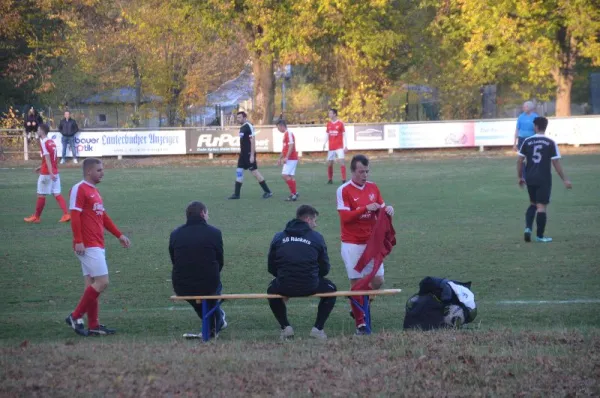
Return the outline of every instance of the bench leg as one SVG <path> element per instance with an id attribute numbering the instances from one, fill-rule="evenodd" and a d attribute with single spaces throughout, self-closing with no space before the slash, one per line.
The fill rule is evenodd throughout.
<path id="1" fill-rule="evenodd" d="M 369 297 L 370 296 L 367 295 L 363 296 L 363 304 L 361 304 L 351 296 L 349 298 L 352 302 L 358 306 L 363 312 L 364 313 L 365 323 L 367 331 L 367 334 L 371 334 L 372 329 L 371 326 L 371 316 L 369 302 Z"/>
<path id="2" fill-rule="evenodd" d="M 220 311 L 220 306 L 223 300 L 217 300 L 215 305 L 210 311 L 208 305 L 208 300 L 202 300 L 202 339 L 206 342 L 210 340 L 210 334 L 212 329 L 211 325 L 209 321 L 212 315 L 218 310 Z"/>

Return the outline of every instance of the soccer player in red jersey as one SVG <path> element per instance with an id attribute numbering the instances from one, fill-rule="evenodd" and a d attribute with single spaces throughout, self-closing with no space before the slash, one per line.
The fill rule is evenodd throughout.
<path id="1" fill-rule="evenodd" d="M 98 159 L 89 158 L 84 160 L 83 165 L 84 179 L 72 187 L 70 194 L 71 226 L 72 226 L 74 251 L 81 263 L 85 282 L 85 291 L 76 308 L 66 319 L 66 323 L 82 336 L 115 334 L 115 330 L 99 324 L 98 315 L 99 310 L 98 297 L 108 287 L 108 270 L 105 257 L 104 240 L 104 233 L 105 229 L 118 238 L 122 246 L 126 248 L 130 247 L 130 240 L 122 234 L 105 211 L 102 198 L 96 186 L 102 179 L 104 175 L 103 163 Z M 88 330 L 84 329 L 83 315 L 87 313 L 88 323 Z"/>
<path id="2" fill-rule="evenodd" d="M 334 161 L 340 164 L 340 167 L 342 179 L 342 183 L 346 183 L 346 168 L 344 158 L 344 154 L 347 149 L 346 148 L 345 128 L 343 122 L 337 118 L 337 110 L 332 108 L 327 112 L 330 120 L 327 124 L 326 131 L 326 139 L 323 150 L 329 142 L 329 149 L 327 157 L 328 169 L 328 184 L 332 184 L 333 174 L 333 167 Z"/>
<path id="3" fill-rule="evenodd" d="M 278 166 L 283 164 L 282 173 L 282 177 L 288 186 L 290 191 L 290 196 L 285 199 L 285 201 L 296 201 L 299 195 L 297 189 L 295 177 L 295 173 L 298 162 L 298 154 L 296 149 L 295 138 L 293 134 L 287 130 L 287 123 L 283 120 L 279 120 L 277 123 L 277 128 L 283 135 L 283 146 L 282 151 L 278 160 Z"/>
<path id="4" fill-rule="evenodd" d="M 42 161 L 41 166 L 36 168 L 34 172 L 39 172 L 37 191 L 38 195 L 34 214 L 23 219 L 28 223 L 41 223 L 41 215 L 45 205 L 47 195 L 53 194 L 57 202 L 63 211 L 63 215 L 58 222 L 68 222 L 70 219 L 67 209 L 66 203 L 61 193 L 60 177 L 58 172 L 57 163 L 57 150 L 54 141 L 48 138 L 49 127 L 46 123 L 38 126 L 37 133 L 40 139 L 40 144 Z"/>
<path id="5" fill-rule="evenodd" d="M 354 268 L 365 249 L 376 222 L 375 212 L 384 207 L 387 214 L 393 217 L 394 211 L 393 206 L 386 206 L 384 201 L 376 184 L 367 180 L 370 171 L 368 158 L 363 155 L 355 155 L 351 161 L 351 180 L 337 188 L 337 209 L 340 217 L 341 231 L 341 254 L 352 286 L 373 270 L 373 260 L 360 272 L 355 271 Z M 351 302 L 352 311 L 356 324 L 356 335 L 366 334 L 367 330 L 362 310 Z M 384 283 L 384 268 L 383 263 L 370 283 L 371 289 L 379 289 Z"/>

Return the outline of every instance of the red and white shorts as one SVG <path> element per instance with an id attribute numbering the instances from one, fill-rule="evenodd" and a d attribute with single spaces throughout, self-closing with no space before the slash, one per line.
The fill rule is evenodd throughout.
<path id="1" fill-rule="evenodd" d="M 52 180 L 50 175 L 39 175 L 38 179 L 37 188 L 37 193 L 40 195 L 48 195 L 52 194 L 57 195 L 61 193 L 61 188 L 60 177 L 57 173 L 56 180 Z"/>

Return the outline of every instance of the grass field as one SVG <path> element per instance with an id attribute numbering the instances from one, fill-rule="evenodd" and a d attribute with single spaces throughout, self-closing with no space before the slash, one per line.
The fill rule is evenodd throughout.
<path id="1" fill-rule="evenodd" d="M 570 155 L 562 163 L 575 188 L 567 192 L 556 176 L 546 231 L 555 241 L 547 245 L 522 242 L 523 219 L 528 200 L 526 192 L 516 188 L 515 159 L 510 157 L 409 160 L 398 159 L 371 163 L 371 179 L 377 182 L 387 203 L 396 207 L 397 247 L 386 260 L 386 288 L 403 288 L 403 295 L 377 299 L 372 310 L 375 334 L 365 342 L 350 337 L 354 329 L 346 301 L 339 300 L 325 328 L 331 339 L 324 346 L 307 340 L 316 312 L 316 300 L 291 300 L 289 315 L 298 337 L 292 345 L 278 343 L 278 326 L 265 302 L 243 301 L 224 303 L 230 325 L 213 345 L 181 341 L 180 334 L 200 328 L 199 321 L 187 305 L 169 302 L 172 292 L 167 244 L 171 229 L 184 222 L 184 209 L 189 200 L 202 200 L 209 208 L 210 222 L 222 230 L 225 248 L 224 291 L 230 293 L 264 292 L 271 276 L 266 272 L 266 255 L 272 235 L 283 228 L 301 202 L 313 205 L 321 212 L 318 228 L 328 243 L 332 267 L 330 278 L 342 289 L 348 285 L 339 253 L 339 226 L 335 203 L 335 186 L 325 185 L 325 166 L 318 164 L 299 165 L 297 177 L 301 200 L 295 204 L 282 201 L 288 192 L 276 166 L 266 166 L 261 169 L 275 195 L 271 200 L 260 199 L 260 188 L 247 173 L 240 201 L 224 200 L 233 190 L 233 167 L 168 167 L 137 169 L 108 169 L 100 187 L 106 210 L 134 244 L 128 251 L 119 247 L 116 239 L 107 236 L 107 257 L 112 282 L 101 300 L 100 321 L 119 330 L 118 335 L 102 339 L 78 339 L 63 320 L 75 306 L 83 290 L 80 267 L 71 250 L 70 226 L 57 223 L 61 213 L 53 198 L 48 200 L 40 226 L 22 222 L 34 209 L 36 177 L 31 170 L 0 170 L 0 307 L 1 393 L 12 395 L 26 392 L 41 395 L 93 394 L 84 383 L 69 382 L 48 390 L 40 380 L 56 383 L 62 378 L 45 374 L 60 364 L 73 364 L 75 359 L 91 366 L 122 362 L 118 371 L 106 370 L 109 382 L 99 387 L 102 393 L 132 395 L 184 395 L 211 379 L 207 369 L 195 373 L 177 372 L 179 379 L 167 370 L 206 363 L 199 356 L 213 359 L 209 369 L 230 381 L 213 384 L 210 390 L 217 395 L 382 395 L 440 391 L 452 395 L 492 394 L 563 395 L 573 392 L 588 396 L 598 391 L 600 343 L 599 236 L 600 155 Z M 417 334 L 401 332 L 405 300 L 417 291 L 419 280 L 429 275 L 472 281 L 479 309 L 477 318 L 467 331 Z M 363 362 L 349 360 L 361 356 L 381 359 L 382 376 L 353 393 L 340 384 L 296 386 L 296 379 L 315 367 L 314 382 L 335 378 L 346 381 L 369 376 Z M 81 177 L 79 169 L 60 171 L 64 194 Z M 581 380 L 548 377 L 554 370 L 576 374 Z M 486 354 L 501 361 L 474 367 Z M 464 372 L 472 372 L 473 385 L 460 380 Z M 405 379 L 407 368 L 414 369 L 415 379 Z M 31 358 L 46 358 L 40 365 L 31 365 Z M 545 371 L 547 376 L 532 378 L 536 371 Z M 510 384 L 498 383 L 510 374 Z M 157 384 L 161 380 L 183 380 L 178 382 Z M 273 369 L 274 381 L 264 369 Z M 347 374 L 335 367 L 343 363 Z M 429 385 L 428 374 L 436 381 Z M 81 380 L 98 381 L 90 376 Z"/>

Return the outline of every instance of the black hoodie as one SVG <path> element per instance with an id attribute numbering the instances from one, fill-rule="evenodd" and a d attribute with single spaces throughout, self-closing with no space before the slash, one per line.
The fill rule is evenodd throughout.
<path id="1" fill-rule="evenodd" d="M 307 223 L 298 219 L 294 219 L 288 222 L 284 231 L 275 234 L 270 247 L 268 258 L 268 270 L 276 279 L 281 291 L 285 291 L 287 295 L 312 295 L 319 284 L 319 279 L 323 277 L 329 273 L 330 267 L 326 244 L 322 235 L 311 229 Z"/>
<path id="2" fill-rule="evenodd" d="M 194 295 L 198 294 L 205 295 L 214 294 L 220 283 L 220 272 L 224 266 L 223 243 L 221 231 L 210 225 L 201 217 L 189 217 L 186 223 L 176 229 L 171 233 L 169 245 L 169 253 L 173 265 L 172 274 L 172 281 L 174 289 L 177 295 Z"/>

